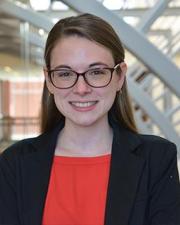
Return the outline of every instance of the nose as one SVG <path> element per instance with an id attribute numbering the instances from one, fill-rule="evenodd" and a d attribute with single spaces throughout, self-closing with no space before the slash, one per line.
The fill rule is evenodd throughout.
<path id="1" fill-rule="evenodd" d="M 85 82 L 87 81 L 85 81 L 83 76 L 79 76 L 78 79 L 78 80 L 74 87 L 73 88 L 73 92 L 80 95 L 83 95 L 91 92 L 91 87 Z"/>

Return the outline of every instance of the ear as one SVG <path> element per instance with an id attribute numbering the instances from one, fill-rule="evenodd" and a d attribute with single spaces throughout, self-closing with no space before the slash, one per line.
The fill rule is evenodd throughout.
<path id="1" fill-rule="evenodd" d="M 119 75 L 118 86 L 118 90 L 116 91 L 120 91 L 123 85 L 125 78 L 127 70 L 127 64 L 125 62 L 121 62 L 119 66 L 120 66 L 120 70 L 116 73 L 120 73 L 117 75 Z"/>
<path id="2" fill-rule="evenodd" d="M 54 92 L 54 88 L 51 82 L 49 77 L 47 68 L 45 67 L 43 67 L 44 77 L 45 77 L 46 85 L 50 93 L 53 94 Z"/>

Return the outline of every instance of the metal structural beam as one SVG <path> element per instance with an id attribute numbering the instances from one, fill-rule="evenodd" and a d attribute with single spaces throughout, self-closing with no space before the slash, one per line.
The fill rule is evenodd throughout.
<path id="1" fill-rule="evenodd" d="M 147 7 L 145 8 L 137 8 L 127 9 L 113 10 L 115 13 L 119 15 L 125 17 L 123 16 L 132 17 L 141 17 L 145 14 L 144 13 L 148 12 L 151 8 L 147 8 Z M 167 17 L 170 16 L 174 16 L 179 15 L 180 7 L 168 7 L 163 14 L 163 16 Z M 164 0 L 160 1 L 163 2 L 163 1 Z"/>
<path id="2" fill-rule="evenodd" d="M 152 8 L 147 7 L 149 8 L 145 7 L 147 8 L 138 8 L 126 9 L 112 10 L 114 13 L 121 17 L 135 17 L 140 18 Z M 63 18 L 74 15 L 78 14 L 74 11 L 75 10 L 69 9 L 66 11 L 61 11 L 61 12 L 53 10 L 49 9 L 51 10 L 38 12 L 40 14 L 47 16 L 49 18 Z M 174 16 L 179 15 L 180 9 L 180 7 L 170 7 L 172 8 L 168 8 L 164 11 L 163 16 L 167 17 L 170 16 Z"/>
<path id="3" fill-rule="evenodd" d="M 48 31 L 52 28 L 53 24 L 54 23 L 50 21 L 50 19 L 45 16 L 39 14 L 34 12 L 34 11 L 28 8 L 23 7 L 12 2 L 5 0 L 1 0 L 0 3 L 0 12 L 4 12 L 16 18 L 18 18 L 23 21 L 27 21 L 31 24 L 37 27 L 42 28 L 47 31 Z"/>
<path id="4" fill-rule="evenodd" d="M 8 38 L 13 40 L 17 42 L 17 39 L 19 43 L 20 41 L 19 42 L 20 38 L 20 31 L 19 33 L 17 29 L 12 30 L 12 29 L 4 25 L 2 26 L 0 23 L 1 30 L 3 34 L 2 34 L 0 33 L 1 44 L 2 42 L 4 46 L 5 45 L 7 44 L 4 44 L 9 42 Z M 44 48 L 45 44 L 45 40 L 40 36 L 37 34 L 30 32 L 29 35 L 29 40 L 30 44 L 32 44 L 39 47 Z M 9 34 L 9 36 L 5 35 L 4 34 Z M 7 45 L 8 47 L 8 44 Z"/>
<path id="5" fill-rule="evenodd" d="M 138 25 L 137 29 L 145 33 L 149 30 L 151 26 L 156 20 L 165 10 L 167 8 L 168 4 L 171 0 L 164 0 L 162 1 L 157 1 L 156 5 L 153 7 L 149 9 L 150 10 L 146 12 L 142 17 L 139 24 Z"/>
<path id="6" fill-rule="evenodd" d="M 179 86 L 180 82 L 179 70 L 176 65 L 174 65 L 172 61 L 164 55 L 154 45 L 149 42 L 142 32 L 136 30 L 126 23 L 114 13 L 110 11 L 106 8 L 100 3 L 94 0 L 89 1 L 86 5 L 83 0 L 64 0 L 63 2 L 79 12 L 83 12 L 92 13 L 101 17 L 110 23 L 114 28 L 120 37 L 123 43 L 129 51 L 137 57 L 141 61 L 155 74 L 172 90 L 176 93 L 176 95 L 180 97 L 180 90 Z"/>
<path id="7" fill-rule="evenodd" d="M 38 47 L 44 48 L 45 46 L 45 40 L 42 39 L 42 38 L 35 34 L 31 32 L 29 34 L 29 40 L 30 44 L 36 45 Z"/>
<path id="8" fill-rule="evenodd" d="M 129 90 L 131 95 L 135 101 L 135 102 L 139 104 L 143 109 L 152 119 L 161 129 L 164 135 L 170 140 L 176 143 L 179 148 L 180 148 L 180 140 L 178 135 L 175 131 L 172 125 L 168 119 L 155 107 L 154 103 L 145 92 L 141 90 L 138 85 L 134 82 L 133 82 L 131 78 L 128 78 L 128 82 Z M 179 150 L 180 152 L 180 149 L 178 149 Z"/>

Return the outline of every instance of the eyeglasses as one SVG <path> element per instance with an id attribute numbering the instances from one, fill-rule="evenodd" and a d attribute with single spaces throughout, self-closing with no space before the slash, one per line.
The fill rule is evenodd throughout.
<path id="1" fill-rule="evenodd" d="M 96 68 L 88 70 L 83 73 L 78 73 L 75 71 L 68 69 L 58 69 L 48 70 L 49 77 L 51 82 L 54 86 L 55 87 L 59 89 L 67 89 L 72 87 L 77 83 L 79 76 L 82 76 L 87 84 L 92 87 L 97 88 L 104 87 L 108 85 L 111 82 L 113 73 L 119 66 L 121 64 L 117 64 L 112 68 L 107 68 L 109 67 L 103 68 Z"/>

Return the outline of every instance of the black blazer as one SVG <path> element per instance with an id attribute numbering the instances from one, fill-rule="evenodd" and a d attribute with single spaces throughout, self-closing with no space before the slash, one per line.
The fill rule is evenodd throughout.
<path id="1" fill-rule="evenodd" d="M 176 148 L 174 144 L 164 139 L 153 136 L 135 134 L 122 128 L 115 124 L 112 124 L 114 134 L 112 150 L 112 155 L 105 213 L 105 225 L 180 225 L 180 187 L 177 167 Z M 0 225 L 41 225 L 44 207 L 47 191 L 54 151 L 56 144 L 57 136 L 63 125 L 60 125 L 51 132 L 43 134 L 36 138 L 28 139 L 21 141 L 10 147 L 0 156 Z"/>

